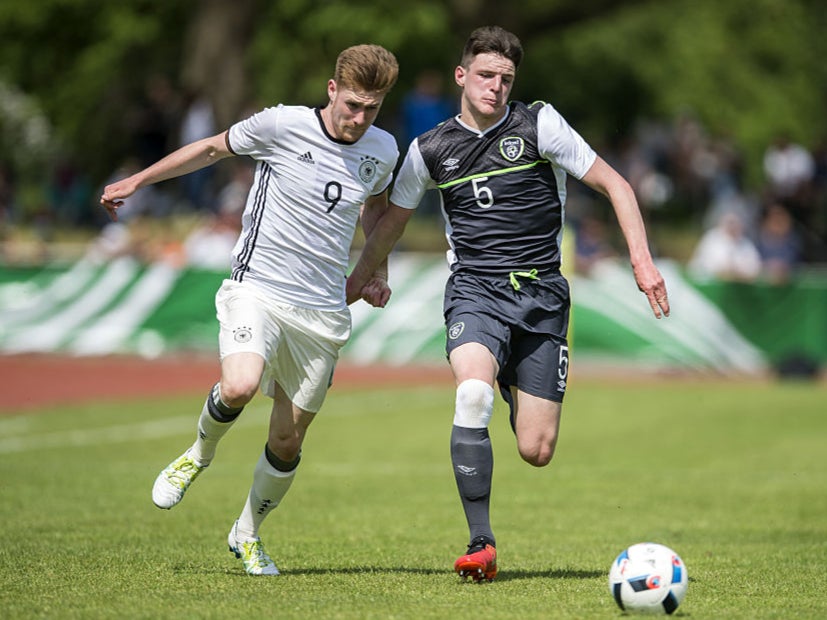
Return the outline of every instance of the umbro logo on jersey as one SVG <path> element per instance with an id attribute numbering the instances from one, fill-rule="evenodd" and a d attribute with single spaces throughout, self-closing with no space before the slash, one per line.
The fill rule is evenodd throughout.
<path id="1" fill-rule="evenodd" d="M 297 157 L 298 161 L 309 164 L 313 165 L 317 162 L 315 162 L 310 151 L 309 151 L 304 154 L 300 155 Z"/>
<path id="2" fill-rule="evenodd" d="M 443 167 L 444 167 L 446 172 L 449 172 L 458 169 L 459 160 L 455 158 L 449 158 L 442 163 Z"/>

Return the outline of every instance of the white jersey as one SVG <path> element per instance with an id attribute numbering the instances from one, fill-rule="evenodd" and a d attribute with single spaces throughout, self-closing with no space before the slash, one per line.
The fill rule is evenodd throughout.
<path id="1" fill-rule="evenodd" d="M 383 193 L 391 182 L 398 155 L 396 143 L 390 134 L 372 125 L 355 144 L 338 140 L 326 133 L 319 109 L 280 105 L 262 111 L 232 126 L 227 134 L 228 146 L 234 154 L 250 156 L 258 161 L 253 185 L 250 191 L 242 218 L 242 231 L 232 253 L 232 280 L 253 284 L 273 299 L 302 307 L 331 311 L 345 309 L 345 284 L 351 244 L 362 205 L 369 196 Z"/>

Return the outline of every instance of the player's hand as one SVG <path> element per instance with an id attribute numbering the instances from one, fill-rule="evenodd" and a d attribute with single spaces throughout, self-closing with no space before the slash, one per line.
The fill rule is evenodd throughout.
<path id="1" fill-rule="evenodd" d="M 361 289 L 361 299 L 375 307 L 384 308 L 391 297 L 392 291 L 388 284 L 386 277 L 376 273 Z"/>
<path id="2" fill-rule="evenodd" d="M 351 274 L 346 281 L 346 302 L 348 306 L 361 299 L 361 293 L 364 283 L 356 282 Z"/>
<path id="3" fill-rule="evenodd" d="M 116 222 L 118 220 L 117 209 L 123 205 L 125 199 L 134 193 L 137 188 L 130 178 L 128 178 L 109 185 L 105 187 L 100 200 L 101 205 L 107 210 L 111 219 Z"/>
<path id="4" fill-rule="evenodd" d="M 670 307 L 665 283 L 662 276 L 659 271 L 655 266 L 653 262 L 649 261 L 641 265 L 633 265 L 634 276 L 639 289 L 645 294 L 649 302 L 655 317 L 659 319 L 663 316 L 669 317 L 670 311 Z"/>

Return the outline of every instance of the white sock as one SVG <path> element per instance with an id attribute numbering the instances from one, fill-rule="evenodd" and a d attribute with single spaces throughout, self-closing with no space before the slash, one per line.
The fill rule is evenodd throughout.
<path id="1" fill-rule="evenodd" d="M 214 458 L 218 442 L 226 433 L 236 420 L 224 423 L 218 421 L 210 414 L 207 403 L 205 402 L 198 421 L 198 435 L 196 441 L 190 449 L 190 455 L 197 464 L 202 467 L 209 465 Z"/>
<path id="2" fill-rule="evenodd" d="M 270 512 L 277 507 L 289 489 L 295 476 L 296 468 L 289 472 L 283 472 L 275 469 L 267 459 L 263 451 L 254 470 L 253 482 L 246 502 L 238 521 L 237 531 L 239 536 L 242 540 L 258 539 L 259 527 Z"/>

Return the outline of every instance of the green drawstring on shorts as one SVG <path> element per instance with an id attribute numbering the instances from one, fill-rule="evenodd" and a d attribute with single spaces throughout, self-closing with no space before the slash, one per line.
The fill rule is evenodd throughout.
<path id="1" fill-rule="evenodd" d="M 510 282 L 515 291 L 519 291 L 521 287 L 518 277 L 533 280 L 539 280 L 538 274 L 538 270 L 536 268 L 526 272 L 512 272 L 509 274 Z"/>

